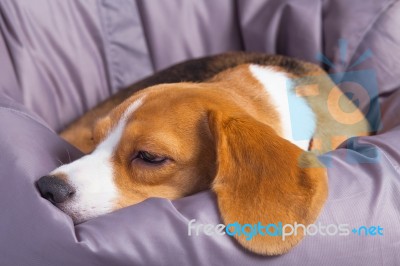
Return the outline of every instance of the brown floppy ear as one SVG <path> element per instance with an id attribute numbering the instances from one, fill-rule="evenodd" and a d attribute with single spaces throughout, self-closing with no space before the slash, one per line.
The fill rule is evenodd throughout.
<path id="1" fill-rule="evenodd" d="M 270 236 L 265 230 L 251 237 L 249 233 L 256 228 L 245 228 L 246 234 L 242 232 L 239 236 L 239 229 L 234 236 L 241 245 L 252 252 L 264 255 L 274 255 L 286 253 L 304 237 L 304 231 L 300 228 L 297 235 L 286 236 L 285 241 L 276 229 L 280 224 L 302 224 L 306 226 L 314 222 L 319 214 L 327 196 L 327 178 L 326 171 L 320 163 L 314 154 L 302 150 L 288 141 L 278 136 L 271 127 L 260 122 L 246 114 L 241 114 L 237 116 L 228 116 L 218 111 L 210 111 L 208 117 L 211 132 L 215 139 L 218 166 L 216 175 L 212 187 L 217 195 L 219 210 L 226 225 L 237 223 L 241 225 L 250 224 L 255 227 L 260 221 L 261 225 L 275 224 L 277 227 L 269 227 Z M 232 226 L 226 229 L 234 233 L 236 229 Z"/>

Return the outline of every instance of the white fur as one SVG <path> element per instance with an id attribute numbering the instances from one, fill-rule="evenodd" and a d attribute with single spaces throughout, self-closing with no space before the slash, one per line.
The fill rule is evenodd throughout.
<path id="1" fill-rule="evenodd" d="M 114 151 L 122 136 L 126 123 L 128 117 L 141 106 L 143 98 L 140 98 L 130 105 L 123 114 L 120 120 L 115 127 L 110 131 L 108 135 L 91 154 L 85 156 L 69 164 L 63 165 L 52 172 L 51 175 L 63 174 L 67 177 L 68 183 L 74 187 L 76 191 L 75 195 L 72 200 L 65 203 L 60 207 L 68 213 L 73 215 L 76 221 L 86 220 L 99 215 L 112 211 L 114 203 L 117 198 L 118 194 L 117 188 L 114 182 L 113 171 L 113 167 L 111 161 Z"/>
<path id="2" fill-rule="evenodd" d="M 311 139 L 315 130 L 316 123 L 314 114 L 304 98 L 296 95 L 290 78 L 283 72 L 279 72 L 270 67 L 255 65 L 250 65 L 250 70 L 253 76 L 261 83 L 268 94 L 271 98 L 272 102 L 279 114 L 282 126 L 282 137 L 288 140 L 302 149 L 307 150 Z M 289 102 L 297 107 L 296 112 L 301 112 L 294 114 L 298 117 L 301 117 L 302 121 L 292 121 L 293 112 L 291 116 Z M 301 139 L 295 139 L 293 135 L 293 130 L 305 137 Z M 293 124 L 297 125 L 296 128 L 292 128 Z M 302 126 L 297 126 L 302 123 Z"/>

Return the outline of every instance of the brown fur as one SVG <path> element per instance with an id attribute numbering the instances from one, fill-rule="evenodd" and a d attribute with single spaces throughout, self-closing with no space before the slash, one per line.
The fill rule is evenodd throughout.
<path id="1" fill-rule="evenodd" d="M 307 76 L 314 72 L 318 75 L 327 75 L 324 71 L 315 65 L 284 56 L 276 55 L 269 55 L 256 53 L 232 52 L 218 55 L 205 57 L 186 61 L 168 68 L 140 81 L 121 91 L 116 94 L 83 115 L 63 130 L 60 135 L 69 142 L 80 148 L 83 152 L 88 153 L 93 150 L 92 132 L 94 125 L 98 119 L 104 116 L 108 113 L 116 106 L 135 93 L 145 88 L 159 84 L 183 82 L 203 82 L 213 78 L 218 74 L 224 71 L 248 63 L 278 67 L 286 72 L 298 77 Z"/>
<path id="2" fill-rule="evenodd" d="M 217 173 L 213 183 L 213 190 L 217 193 L 219 209 L 226 224 L 237 222 L 241 224 L 274 223 L 293 224 L 297 222 L 307 226 L 315 221 L 326 199 L 328 190 L 325 170 L 312 153 L 306 153 L 293 144 L 277 136 L 272 128 L 247 115 L 231 116 L 218 112 L 211 112 L 209 117 L 211 127 L 217 143 L 218 164 Z M 292 235 L 284 241 L 279 237 L 257 235 L 252 239 L 248 241 L 244 235 L 234 235 L 240 244 L 254 252 L 266 255 L 275 255 L 285 253 L 303 238 L 303 233 Z"/>

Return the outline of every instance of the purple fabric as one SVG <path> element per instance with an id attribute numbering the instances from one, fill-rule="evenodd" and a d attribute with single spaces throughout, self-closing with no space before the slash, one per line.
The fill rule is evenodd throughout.
<path id="1" fill-rule="evenodd" d="M 0 133 L 0 265 L 300 265 L 400 265 L 400 233 L 400 115 L 400 67 L 400 16 L 400 3 L 396 1 L 356 0 L 317 1 L 305 0 L 172 1 L 91 0 L 83 1 L 41 0 L 34 1 L 12 0 L 0 0 L 0 119 L 2 126 Z M 70 218 L 42 198 L 34 186 L 36 180 L 62 163 L 78 158 L 81 153 L 58 137 L 54 132 L 106 97 L 146 75 L 179 61 L 193 57 L 240 49 L 285 54 L 316 62 L 316 55 L 321 52 L 334 64 L 328 68 L 331 73 L 368 69 L 373 70 L 380 98 L 382 126 L 377 135 L 348 141 L 338 149 L 321 157 L 329 167 L 329 198 L 317 222 L 324 224 L 347 223 L 354 227 L 378 225 L 384 228 L 384 236 L 309 236 L 286 255 L 273 257 L 256 256 L 245 251 L 229 237 L 187 236 L 187 222 L 192 219 L 205 223 L 221 223 L 213 193 L 207 191 L 180 200 L 150 199 L 144 202 L 89 221 L 74 227 Z M 352 66 L 369 48 L 372 55 L 360 64 Z M 340 37 L 347 42 L 345 52 L 336 45 Z"/>
<path id="2" fill-rule="evenodd" d="M 152 69 L 141 24 L 134 4 L 127 0 L 122 6 L 115 1 L 98 1 L 94 0 L 84 1 L 41 0 L 37 1 L 11 0 L 1 0 L 0 5 L 0 25 L 2 37 L 0 43 L 1 72 L 0 91 L 22 103 L 32 111 L 43 117 L 51 127 L 57 130 L 104 99 L 116 92 L 117 88 L 125 86 L 140 78 L 152 73 Z"/>

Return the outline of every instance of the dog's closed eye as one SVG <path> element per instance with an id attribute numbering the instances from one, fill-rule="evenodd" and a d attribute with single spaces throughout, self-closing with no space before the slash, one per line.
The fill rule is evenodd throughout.
<path id="1" fill-rule="evenodd" d="M 150 164 L 160 164 L 166 162 L 168 158 L 164 156 L 160 155 L 159 155 L 145 151 L 139 151 L 133 159 L 132 161 L 140 160 L 143 162 Z"/>

